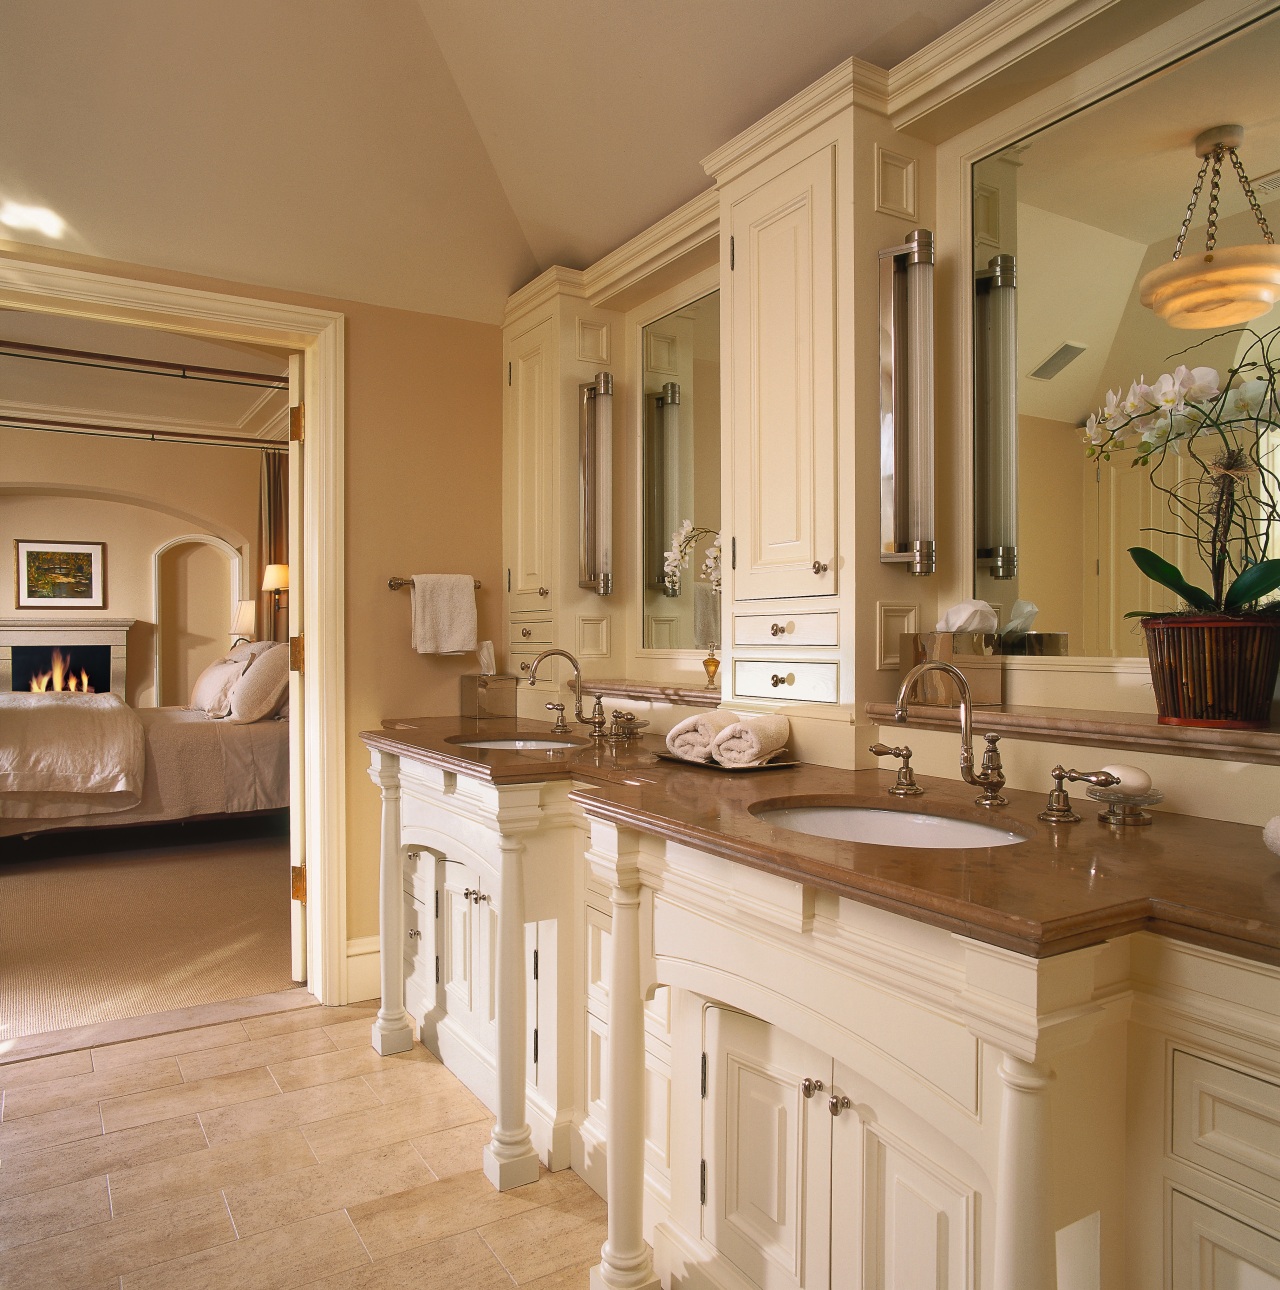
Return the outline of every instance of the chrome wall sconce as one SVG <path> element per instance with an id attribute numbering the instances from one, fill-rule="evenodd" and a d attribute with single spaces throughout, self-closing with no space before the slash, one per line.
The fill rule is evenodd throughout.
<path id="1" fill-rule="evenodd" d="M 1016 277 L 1016 257 L 1003 253 L 992 258 L 986 269 L 975 272 L 974 317 L 975 358 L 974 377 L 975 546 L 977 562 L 989 566 L 990 577 L 999 581 L 1016 577 L 1018 528 L 1018 403 Z"/>
<path id="2" fill-rule="evenodd" d="M 580 386 L 580 587 L 608 596 L 613 590 L 612 565 L 612 413 L 613 379 L 611 372 L 597 373 L 593 382 Z"/>
<path id="3" fill-rule="evenodd" d="M 1227 327 L 1247 322 L 1268 312 L 1280 296 L 1280 252 L 1236 151 L 1245 136 L 1241 125 L 1221 125 L 1202 132 L 1194 141 L 1195 154 L 1203 159 L 1176 244 L 1172 261 L 1145 274 L 1139 285 L 1141 302 L 1174 327 L 1187 329 Z M 1223 161 L 1230 160 L 1264 239 L 1262 243 L 1216 249 L 1220 177 Z M 1211 181 L 1204 254 L 1182 256 L 1189 226 L 1207 174 Z"/>
<path id="4" fill-rule="evenodd" d="M 644 577 L 646 586 L 665 595 L 673 595 L 665 569 L 665 537 L 678 527 L 683 509 L 681 502 L 680 404 L 682 391 L 679 383 L 673 381 L 663 384 L 661 392 L 646 394 L 644 398 Z"/>
<path id="5" fill-rule="evenodd" d="M 912 575 L 931 575 L 935 570 L 934 469 L 934 239 L 930 230 L 918 229 L 910 234 L 905 244 L 880 251 L 880 300 L 881 562 L 907 564 Z"/>

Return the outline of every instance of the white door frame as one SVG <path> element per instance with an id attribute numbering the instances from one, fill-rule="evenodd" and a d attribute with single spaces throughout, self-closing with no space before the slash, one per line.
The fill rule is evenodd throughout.
<path id="1" fill-rule="evenodd" d="M 262 343 L 299 350 L 304 354 L 304 402 L 306 409 L 300 605 L 306 652 L 302 686 L 304 721 L 304 821 L 308 870 L 307 936 L 308 988 L 324 1005 L 347 1002 L 346 911 L 344 545 L 344 317 L 341 313 L 124 278 L 19 259 L 0 259 L 0 305 L 35 312 L 96 319 L 239 342 Z"/>

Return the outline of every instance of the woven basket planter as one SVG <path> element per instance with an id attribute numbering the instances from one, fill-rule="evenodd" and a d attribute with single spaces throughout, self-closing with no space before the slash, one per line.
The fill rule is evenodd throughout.
<path id="1" fill-rule="evenodd" d="M 1176 615 L 1142 618 L 1160 724 L 1241 729 L 1264 729 L 1270 726 L 1271 705 L 1280 664 L 1280 618 Z"/>

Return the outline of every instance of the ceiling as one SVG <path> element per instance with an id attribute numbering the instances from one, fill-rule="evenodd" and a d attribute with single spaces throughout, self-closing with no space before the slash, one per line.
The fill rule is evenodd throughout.
<path id="1" fill-rule="evenodd" d="M 8 237 L 103 258 L 479 321 L 498 322 L 508 294 L 553 263 L 583 268 L 709 186 L 699 159 L 851 55 L 890 68 L 984 6 L 977 0 L 786 0 L 366 0 L 223 0 L 202 4 L 155 0 L 61 0 L 0 5 L 0 200 L 52 208 L 68 222 L 62 240 L 4 229 Z"/>

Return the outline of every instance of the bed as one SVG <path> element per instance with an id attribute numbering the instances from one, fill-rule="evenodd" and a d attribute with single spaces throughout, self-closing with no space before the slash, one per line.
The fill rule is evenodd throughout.
<path id="1" fill-rule="evenodd" d="M 195 686 L 192 706 L 130 709 L 115 695 L 0 695 L 0 837 L 62 829 L 121 826 L 258 812 L 289 806 L 289 733 L 287 715 L 280 714 L 287 688 L 287 662 L 260 648 L 254 653 L 219 660 L 220 675 L 208 682 L 209 668 Z"/>

